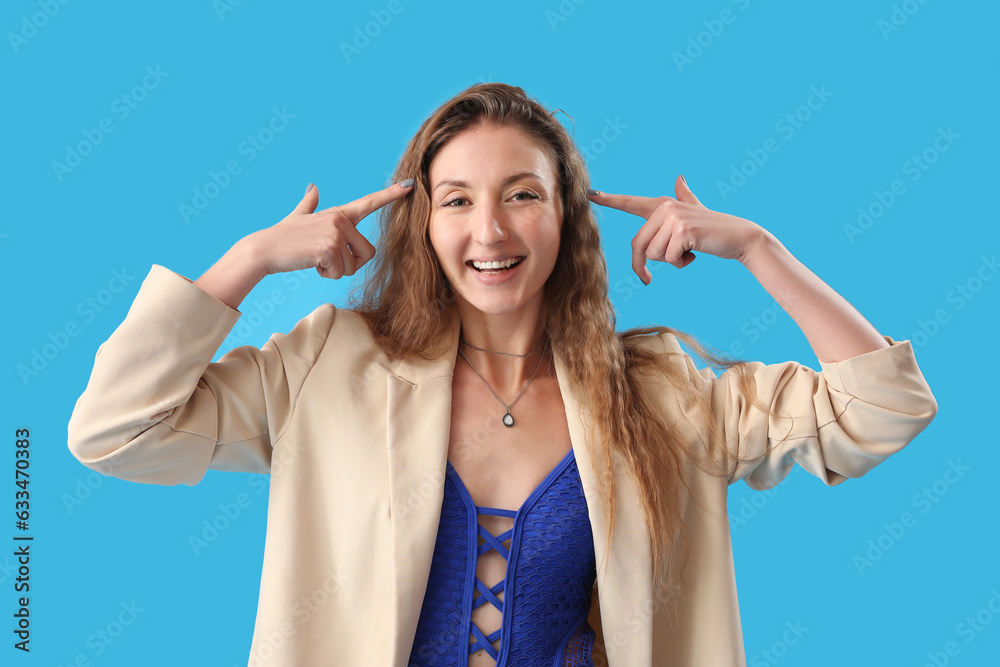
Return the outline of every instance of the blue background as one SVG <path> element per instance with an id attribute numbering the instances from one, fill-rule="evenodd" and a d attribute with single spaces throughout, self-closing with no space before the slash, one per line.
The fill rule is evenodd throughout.
<path id="1" fill-rule="evenodd" d="M 32 429 L 32 652 L 16 651 L 9 629 L 15 602 L 12 548 L 0 548 L 1 663 L 118 665 L 246 665 L 255 615 L 267 508 L 266 477 L 212 472 L 196 487 L 154 487 L 96 476 L 72 458 L 66 447 L 66 425 L 100 345 L 120 323 L 153 262 L 195 279 L 241 237 L 283 219 L 314 181 L 327 208 L 384 186 L 407 141 L 436 106 L 476 81 L 506 81 L 573 117 L 565 121 L 588 154 L 593 186 L 609 192 L 670 196 L 681 172 L 706 206 L 751 219 L 772 231 L 798 258 L 852 303 L 883 333 L 910 342 L 941 407 L 935 421 L 906 448 L 862 478 L 831 488 L 799 469 L 767 494 L 734 484 L 730 504 L 737 575 L 747 655 L 751 665 L 924 665 L 937 653 L 938 665 L 998 665 L 1000 592 L 996 495 L 988 480 L 1000 463 L 996 431 L 985 424 L 996 409 L 994 334 L 1000 297 L 995 261 L 1000 245 L 994 201 L 997 157 L 995 3 L 848 0 L 836 3 L 746 0 L 677 3 L 509 2 L 497 6 L 381 0 L 346 3 L 260 2 L 96 3 L 16 0 L 2 8 L 5 217 L 0 222 L 0 262 L 8 299 L 4 321 L 2 513 L 13 536 L 14 429 Z M 684 270 L 652 262 L 653 284 L 645 288 L 631 271 L 629 243 L 641 219 L 606 209 L 601 214 L 613 294 L 622 327 L 654 322 L 692 332 L 717 349 L 770 363 L 793 359 L 818 369 L 817 359 L 799 329 L 740 264 L 704 255 Z M 342 304 L 351 285 L 306 271 L 267 277 L 242 303 L 242 319 L 218 355 L 237 344 L 260 345 L 326 301 Z M 197 556 L 187 541 L 242 492 L 252 503 Z M 276 111 L 293 117 L 254 153 L 243 142 L 267 127 Z M 125 604 L 136 617 L 110 644 L 96 633 L 111 631 Z M 208 186 L 230 160 L 240 169 L 222 188 Z M 777 148 L 762 165 L 743 164 L 770 139 Z M 197 190 L 208 196 L 196 216 L 181 215 Z M 897 178 L 902 193 L 880 211 L 876 204 Z M 894 537 L 888 528 L 906 512 L 916 521 Z M 872 210 L 872 221 L 855 228 L 859 207 Z M 799 637 L 784 632 L 790 625 L 808 629 Z M 370 238 L 374 215 L 359 226 Z M 912 159 L 926 153 L 923 170 Z"/>

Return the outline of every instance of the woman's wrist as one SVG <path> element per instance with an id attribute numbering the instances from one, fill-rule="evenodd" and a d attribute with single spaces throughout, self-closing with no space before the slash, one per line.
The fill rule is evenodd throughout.
<path id="1" fill-rule="evenodd" d="M 251 235 L 240 240 L 200 277 L 193 283 L 197 286 L 234 310 L 238 310 L 239 306 L 252 289 L 267 275 L 266 268 L 261 266 L 260 255 L 257 249 L 256 240 Z"/>
<path id="2" fill-rule="evenodd" d="M 779 248 L 783 247 L 775 236 L 767 230 L 759 225 L 755 225 L 751 238 L 747 243 L 743 255 L 739 259 L 740 263 L 742 264 L 753 273 L 754 271 L 754 265 L 760 261 L 767 261 L 762 258 L 770 254 L 773 257 L 774 252 Z"/>

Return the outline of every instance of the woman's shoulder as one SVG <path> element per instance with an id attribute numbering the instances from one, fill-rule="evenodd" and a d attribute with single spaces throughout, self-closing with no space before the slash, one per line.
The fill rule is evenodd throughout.
<path id="1" fill-rule="evenodd" d="M 362 346 L 374 347 L 375 343 L 372 337 L 369 323 L 362 313 L 350 308 L 338 306 L 328 301 L 317 306 L 308 314 L 301 318 L 295 326 L 310 329 L 317 335 L 337 340 L 339 344 L 352 344 Z"/>
<path id="2" fill-rule="evenodd" d="M 686 355 L 676 335 L 665 327 L 655 326 L 639 327 L 622 332 L 623 341 L 629 349 L 640 349 L 651 353 L 669 355 Z"/>
<path id="3" fill-rule="evenodd" d="M 662 381 L 667 381 L 673 384 L 680 382 L 685 386 L 692 384 L 699 385 L 717 378 L 711 367 L 705 363 L 701 352 L 692 347 L 698 355 L 697 363 L 691 352 L 682 346 L 682 339 L 673 330 L 666 327 L 652 326 L 632 329 L 623 333 L 624 344 L 633 352 L 633 366 L 644 375 L 649 375 Z M 710 354 L 722 355 L 696 337 L 682 332 L 682 336 L 691 337 Z"/>
<path id="4" fill-rule="evenodd" d="M 373 339 L 367 322 L 361 314 L 352 309 L 340 307 L 332 303 L 326 302 L 318 305 L 310 312 L 299 319 L 289 331 L 275 331 L 271 336 L 271 342 L 290 355 L 310 357 L 317 360 L 331 355 L 370 356 L 377 356 L 379 350 Z"/>

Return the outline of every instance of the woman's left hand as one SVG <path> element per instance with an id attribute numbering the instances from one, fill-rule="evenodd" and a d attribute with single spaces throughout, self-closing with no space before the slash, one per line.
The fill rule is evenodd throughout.
<path id="1" fill-rule="evenodd" d="M 726 259 L 736 259 L 743 263 L 750 245 L 766 231 L 756 223 L 736 216 L 711 210 L 701 204 L 688 187 L 681 175 L 675 183 L 676 198 L 667 196 L 649 197 L 598 192 L 588 197 L 595 203 L 617 209 L 643 217 L 646 221 L 632 240 L 633 270 L 646 285 L 650 284 L 652 276 L 646 266 L 646 259 L 667 262 L 678 268 L 687 267 L 696 257 L 694 251 L 705 252 Z"/>

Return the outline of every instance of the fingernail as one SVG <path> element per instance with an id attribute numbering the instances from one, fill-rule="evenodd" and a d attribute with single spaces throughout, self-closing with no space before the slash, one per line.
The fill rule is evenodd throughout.
<path id="1" fill-rule="evenodd" d="M 315 187 L 313 183 L 309 183 L 307 187 L 305 192 L 307 194 L 312 191 L 313 188 Z"/>
<path id="2" fill-rule="evenodd" d="M 599 194 L 596 190 L 588 188 L 587 191 L 588 196 L 591 196 Z"/>
<path id="3" fill-rule="evenodd" d="M 412 178 L 408 178 L 400 182 L 401 187 L 405 188 L 409 188 L 413 186 L 415 182 L 416 181 Z"/>
<path id="4" fill-rule="evenodd" d="M 687 185 L 687 183 L 686 179 L 682 173 L 682 175 L 681 177 L 683 182 Z"/>

